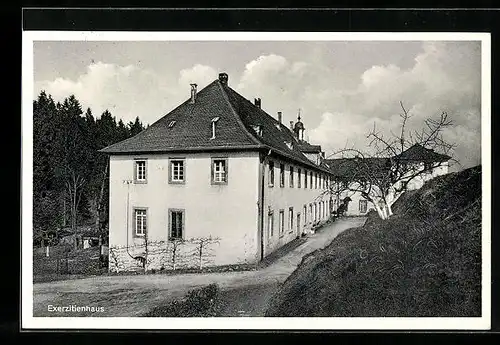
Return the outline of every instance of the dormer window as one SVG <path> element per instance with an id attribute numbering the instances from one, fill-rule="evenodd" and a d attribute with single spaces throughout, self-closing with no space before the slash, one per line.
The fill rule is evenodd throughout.
<path id="1" fill-rule="evenodd" d="M 172 121 L 168 124 L 168 128 L 173 128 L 176 122 L 177 121 Z"/>
<path id="2" fill-rule="evenodd" d="M 291 150 L 293 150 L 293 146 L 291 142 L 289 142 L 285 141 L 286 146 Z"/>
<path id="3" fill-rule="evenodd" d="M 434 166 L 433 162 L 424 162 L 424 169 L 426 172 L 430 172 L 433 168 Z"/>
<path id="4" fill-rule="evenodd" d="M 216 118 L 213 118 L 211 122 L 212 124 L 212 135 L 211 139 L 215 139 L 216 135 L 216 125 L 219 119 L 219 117 L 214 117 Z"/>
<path id="5" fill-rule="evenodd" d="M 281 131 L 281 127 L 280 124 L 275 124 L 275 127 L 279 130 Z"/>
<path id="6" fill-rule="evenodd" d="M 263 125 L 253 125 L 252 127 L 255 132 L 258 136 L 262 136 L 262 131 L 263 133 L 262 126 Z"/>

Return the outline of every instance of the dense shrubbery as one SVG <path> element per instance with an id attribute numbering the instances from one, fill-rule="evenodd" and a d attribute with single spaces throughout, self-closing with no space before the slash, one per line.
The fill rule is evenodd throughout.
<path id="1" fill-rule="evenodd" d="M 325 249 L 311 253 L 288 279 L 275 297 L 267 315 L 272 316 L 479 316 L 481 312 L 481 167 L 475 167 L 458 173 L 454 173 L 434 179 L 419 190 L 407 193 L 395 204 L 393 217 L 386 221 L 379 220 L 376 214 L 370 216 L 363 227 L 346 231 L 340 235 Z"/>
<path id="2" fill-rule="evenodd" d="M 166 305 L 156 307 L 142 316 L 157 317 L 206 317 L 217 316 L 218 306 L 217 299 L 220 291 L 216 284 L 211 284 L 201 288 L 192 290 L 181 300 L 176 300 Z"/>

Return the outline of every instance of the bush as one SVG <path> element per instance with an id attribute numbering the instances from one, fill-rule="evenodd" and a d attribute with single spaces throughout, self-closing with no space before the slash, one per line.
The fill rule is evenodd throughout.
<path id="1" fill-rule="evenodd" d="M 143 316 L 154 317 L 206 317 L 217 316 L 218 309 L 217 302 L 220 292 L 219 287 L 215 284 L 211 284 L 201 288 L 192 290 L 181 300 L 177 300 L 163 306 L 159 306 L 151 310 Z"/>
<path id="2" fill-rule="evenodd" d="M 266 316 L 425 316 L 429 317 L 448 316 L 481 316 L 481 168 L 477 167 L 437 178 L 399 200 L 393 217 L 385 221 L 371 214 L 363 227 L 342 232 L 327 248 L 315 252 L 300 264 L 298 268 L 287 280 L 273 299 Z"/>

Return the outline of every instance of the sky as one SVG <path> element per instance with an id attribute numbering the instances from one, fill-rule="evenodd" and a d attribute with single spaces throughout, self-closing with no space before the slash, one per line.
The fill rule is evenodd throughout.
<path id="1" fill-rule="evenodd" d="M 255 41 L 213 41 L 199 42 L 161 41 L 153 42 L 34 41 L 34 97 L 44 90 L 59 102 L 73 93 L 85 108 L 90 107 L 97 118 L 106 108 L 116 117 L 127 122 L 139 117 L 143 123 L 152 124 L 185 100 L 190 97 L 190 83 L 198 83 L 198 91 L 218 77 L 218 73 L 225 72 L 229 74 L 229 86 L 248 99 L 261 98 L 262 108 L 273 117 L 282 110 L 284 124 L 297 120 L 299 109 L 306 129 L 306 138 L 313 144 L 320 144 L 327 156 L 347 146 L 363 149 L 368 145 L 367 135 L 374 126 L 388 137 L 400 127 L 401 101 L 412 116 L 408 124 L 410 130 L 421 129 L 426 118 L 436 119 L 444 110 L 454 123 L 444 134 L 446 141 L 458 144 L 452 155 L 459 163 L 453 170 L 474 166 L 481 163 L 481 43 L 472 41 L 407 41 L 288 41 L 277 42 Z"/>

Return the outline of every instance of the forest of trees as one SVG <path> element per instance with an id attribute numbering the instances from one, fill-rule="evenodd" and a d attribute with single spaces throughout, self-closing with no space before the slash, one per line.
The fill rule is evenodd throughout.
<path id="1" fill-rule="evenodd" d="M 89 107 L 84 113 L 78 100 L 72 94 L 62 102 L 55 102 L 51 96 L 42 91 L 33 103 L 33 232 L 34 244 L 41 245 L 56 244 L 60 229 L 69 228 L 73 230 L 80 225 L 91 225 L 92 229 L 101 233 L 103 237 L 107 237 L 108 209 L 108 156 L 97 150 L 135 135 L 145 129 L 138 117 L 132 122 L 125 124 L 121 119 L 117 121 L 107 109 L 97 119 Z"/>

